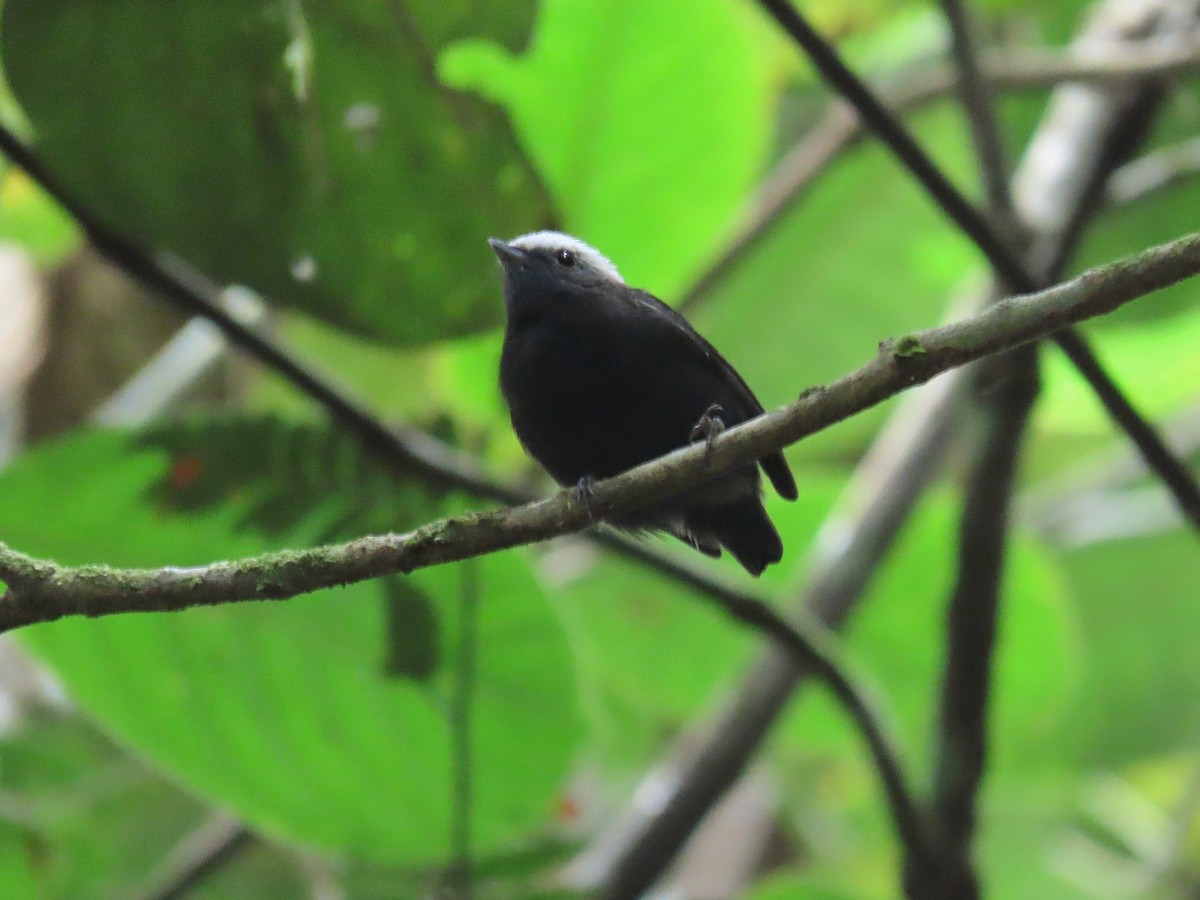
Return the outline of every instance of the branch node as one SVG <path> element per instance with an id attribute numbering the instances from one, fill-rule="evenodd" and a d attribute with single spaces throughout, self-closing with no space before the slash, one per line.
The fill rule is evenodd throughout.
<path id="1" fill-rule="evenodd" d="M 893 360 L 897 362 L 921 357 L 925 355 L 927 349 L 923 341 L 918 335 L 910 334 L 894 339 L 886 340 L 880 344 L 881 351 L 887 352 Z"/>

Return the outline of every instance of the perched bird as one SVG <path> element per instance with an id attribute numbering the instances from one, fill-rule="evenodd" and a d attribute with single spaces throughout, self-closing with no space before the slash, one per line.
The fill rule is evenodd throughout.
<path id="1" fill-rule="evenodd" d="M 503 268 L 506 327 L 500 366 L 500 384 L 515 432 L 525 448 L 561 486 L 578 485 L 585 496 L 589 480 L 611 476 L 761 414 L 764 409 L 736 370 L 680 315 L 650 293 L 627 286 L 613 264 L 602 254 L 574 236 L 541 230 L 509 241 L 488 239 Z M 706 482 L 653 507 L 637 511 L 611 523 L 631 530 L 664 530 L 709 556 L 720 556 L 723 546 L 754 576 L 782 558 L 782 540 L 762 505 L 758 465 L 748 465 Z M 797 498 L 796 484 L 781 452 L 758 461 L 779 494 L 789 500 Z"/>

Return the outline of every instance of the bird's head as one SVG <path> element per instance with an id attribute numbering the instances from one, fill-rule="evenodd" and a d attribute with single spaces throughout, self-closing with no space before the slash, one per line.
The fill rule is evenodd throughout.
<path id="1" fill-rule="evenodd" d="M 614 264 L 598 251 L 578 238 L 557 231 L 539 231 L 520 236 L 507 242 L 492 238 L 488 241 L 500 262 L 505 274 L 505 292 L 509 303 L 581 293 L 591 293 L 609 286 L 624 286 L 624 282 Z"/>

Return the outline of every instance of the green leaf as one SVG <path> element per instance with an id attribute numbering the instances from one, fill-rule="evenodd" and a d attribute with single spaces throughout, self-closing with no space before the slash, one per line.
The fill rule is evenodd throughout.
<path id="1" fill-rule="evenodd" d="M 80 243 L 78 233 L 70 219 L 20 170 L 7 165 L 0 159 L 0 242 L 17 242 L 27 249 L 41 265 L 52 265 L 58 262 Z"/>
<path id="2" fill-rule="evenodd" d="M 388 629 L 378 582 L 319 592 L 287 603 L 238 604 L 167 614 L 69 620 L 25 630 L 22 640 L 56 671 L 73 697 L 109 731 L 208 800 L 230 808 L 263 833 L 390 864 L 438 862 L 448 850 L 451 772 L 447 707 L 451 673 L 441 666 L 425 684 L 387 677 Z M 313 453 L 323 441 L 270 424 L 241 423 L 138 436 L 115 433 L 86 433 L 27 455 L 0 476 L 0 531 L 13 546 L 67 563 L 103 562 L 115 565 L 193 565 L 306 543 L 336 531 L 356 493 L 341 494 L 347 484 L 368 484 L 345 463 L 346 453 Z M 473 830 L 480 852 L 496 850 L 543 823 L 581 733 L 573 670 L 564 634 L 524 561 L 514 553 L 481 560 L 482 593 L 474 740 L 477 791 Z M 458 569 L 444 566 L 412 575 L 411 584 L 432 602 L 439 619 L 453 623 L 461 587 Z M 391 520 L 399 525 L 433 515 L 434 502 L 403 486 L 392 494 Z M 378 494 L 366 519 L 388 514 L 389 495 Z M 437 660 L 453 656 L 441 647 Z"/>
<path id="3" fill-rule="evenodd" d="M 37 149 L 58 178 L 99 218 L 150 248 L 172 250 L 223 282 L 240 282 L 366 335 L 397 342 L 420 342 L 494 325 L 500 315 L 495 264 L 483 240 L 544 223 L 552 216 L 547 198 L 499 110 L 447 87 L 436 76 L 437 58 L 450 44 L 467 38 L 520 46 L 532 21 L 532 0 L 491 3 L 307 3 L 285 0 L 227 6 L 192 0 L 165 5 L 147 0 L 5 0 L 0 23 L 0 46 L 9 83 L 37 135 Z"/>
<path id="4" fill-rule="evenodd" d="M 958 505 L 951 496 L 934 493 L 923 501 L 875 580 L 861 608 L 846 631 L 846 645 L 852 665 L 893 711 L 906 759 L 917 766 L 929 758 L 930 738 L 937 719 L 936 701 L 944 657 L 944 609 L 954 578 Z M 1046 737 L 1057 733 L 1061 718 L 1078 687 L 1081 647 L 1067 586 L 1057 564 L 1035 540 L 1017 530 L 1011 543 L 1005 575 L 991 708 L 992 762 L 994 766 L 1045 765 L 1055 762 L 1046 752 Z M 847 726 L 844 715 L 816 685 L 787 724 L 787 741 L 802 753 L 843 752 L 848 741 L 861 749 L 860 737 Z"/>
<path id="5" fill-rule="evenodd" d="M 1080 600 L 1079 611 L 1086 655 L 1081 688 L 1054 740 L 1056 748 L 1081 766 L 1120 766 L 1138 758 L 1193 747 L 1200 712 L 1200 669 L 1196 667 L 1197 588 L 1200 578 L 1200 561 L 1193 533 L 1181 529 L 1159 535 L 1100 543 L 1073 550 L 1065 558 L 1071 587 Z"/>
<path id="6" fill-rule="evenodd" d="M 39 893 L 34 871 L 31 862 L 27 836 L 21 829 L 0 823 L 0 895 L 11 900 L 33 900 L 43 895 Z"/>
<path id="7" fill-rule="evenodd" d="M 747 5 L 716 0 L 550 0 L 542 4 L 530 52 L 516 59 L 491 46 L 465 42 L 446 55 L 441 69 L 450 82 L 497 99 L 509 108 L 521 138 L 550 185 L 568 230 L 598 247 L 618 265 L 627 281 L 672 300 L 728 228 L 759 174 L 769 148 L 777 84 L 772 77 L 772 33 Z"/>

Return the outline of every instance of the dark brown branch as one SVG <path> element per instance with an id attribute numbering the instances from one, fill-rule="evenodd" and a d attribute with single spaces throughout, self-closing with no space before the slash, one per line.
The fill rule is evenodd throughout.
<path id="1" fill-rule="evenodd" d="M 978 426 L 965 492 L 965 502 L 960 525 L 957 575 L 947 612 L 947 651 L 936 740 L 931 829 L 939 845 L 933 867 L 905 866 L 908 896 L 945 900 L 971 900 L 981 894 L 972 856 L 979 791 L 987 769 L 988 713 L 997 625 L 1001 612 L 1001 592 L 1009 532 L 1008 522 L 1023 440 L 1039 387 L 1036 352 L 1026 348 L 988 362 L 976 375 Z M 1057 146 L 1086 146 L 1090 151 L 1069 158 L 1058 152 L 1048 163 L 1039 163 L 1031 179 L 1018 179 L 1024 208 L 1039 228 L 1036 244 L 1026 252 L 1026 267 L 1044 282 L 1056 279 L 1079 240 L 1085 223 L 1099 210 L 1108 176 L 1148 136 L 1162 92 L 1151 85 L 1104 92 L 1098 91 L 1073 106 L 1056 96 L 1033 144 L 1050 139 Z M 1134 18 L 1115 29 L 1111 22 L 1121 7 L 1115 3 L 1089 25 L 1089 37 L 1126 35 L 1145 26 Z M 1030 193 L 1040 198 L 1054 194 L 1052 219 L 1031 211 Z M 1080 103 L 1086 103 L 1090 114 L 1081 115 Z"/>
<path id="2" fill-rule="evenodd" d="M 980 65 L 973 34 L 973 26 L 963 0 L 942 0 L 943 11 L 951 32 L 951 45 L 957 76 L 958 91 L 970 125 L 973 144 L 979 163 L 988 204 L 999 230 L 1005 229 L 1004 218 L 1010 214 L 1012 207 L 1002 133 L 997 113 L 993 86 Z"/>
<path id="3" fill-rule="evenodd" d="M 958 572 L 947 615 L 947 657 L 941 695 L 930 829 L 936 834 L 937 852 L 929 858 L 905 860 L 906 896 L 944 900 L 972 900 L 981 894 L 971 857 L 978 792 L 984 775 L 987 755 L 987 719 L 1002 579 L 1009 533 L 1008 516 L 1024 436 L 1038 388 L 1036 348 L 1030 347 L 999 357 L 976 373 L 986 397 L 979 407 L 979 431 L 965 491 L 965 503 L 959 529 Z"/>
<path id="4" fill-rule="evenodd" d="M 925 153 L 904 126 L 845 65 L 830 44 L 823 40 L 787 0 L 758 0 L 760 4 L 807 54 L 828 83 L 856 108 L 858 114 L 915 177 L 944 212 L 982 251 L 1002 281 L 1015 291 L 1027 293 L 1036 290 L 1039 283 L 982 214 L 972 206 Z M 1171 492 L 1185 517 L 1200 531 L 1200 486 L 1186 465 L 1177 458 L 1111 379 L 1080 334 L 1070 332 L 1050 335 L 1088 383 L 1112 419 L 1134 441 L 1149 465 Z"/>
<path id="5" fill-rule="evenodd" d="M 905 896 L 930 900 L 975 900 L 980 892 L 971 852 L 975 830 L 975 805 L 985 768 L 987 748 L 987 719 L 1002 575 L 1009 534 L 1008 515 L 1023 439 L 1039 388 L 1036 347 L 1029 346 L 982 363 L 973 373 L 974 441 L 959 532 L 957 575 L 947 618 L 945 674 L 942 685 L 929 827 L 935 838 L 936 851 L 922 858 L 909 855 L 903 865 Z M 968 14 L 961 0 L 942 0 L 959 76 L 959 93 L 967 114 L 994 225 L 1012 244 L 1018 228 L 992 93 L 978 67 Z"/>
<path id="6" fill-rule="evenodd" d="M 805 391 L 796 402 L 727 431 L 711 444 L 687 447 L 596 484 L 589 504 L 590 513 L 606 519 L 654 503 L 732 468 L 760 458 L 857 413 L 949 369 L 1026 344 L 1068 324 L 1107 313 L 1139 297 L 1200 273 L 1200 237 L 1198 233 L 1094 270 L 1038 294 L 1006 299 L 973 318 L 884 342 L 877 357 L 827 387 Z M 570 490 L 527 505 L 440 520 L 405 534 L 374 535 L 339 544 L 187 569 L 116 569 L 103 566 L 64 567 L 48 561 L 32 559 L 0 544 L 0 576 L 10 589 L 0 600 L 0 631 L 71 615 L 107 615 L 120 612 L 161 611 L 250 600 L 283 599 L 307 592 L 468 558 L 581 530 L 590 523 L 589 511 Z"/>

